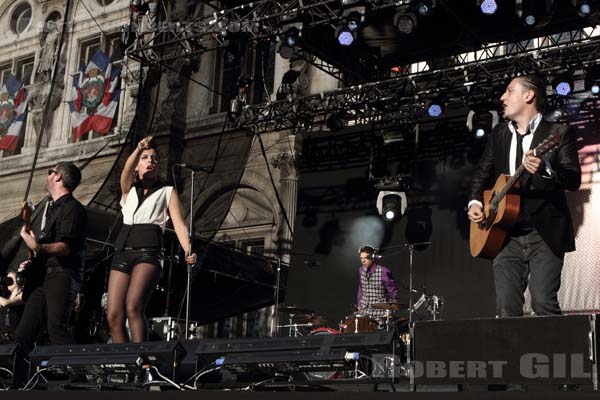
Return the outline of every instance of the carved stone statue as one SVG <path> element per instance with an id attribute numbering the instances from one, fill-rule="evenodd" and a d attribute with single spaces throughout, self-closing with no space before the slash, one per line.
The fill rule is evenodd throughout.
<path id="1" fill-rule="evenodd" d="M 53 19 L 46 22 L 46 23 L 40 35 L 40 43 L 42 48 L 37 68 L 35 74 L 35 82 L 49 82 L 52 77 L 52 71 L 55 64 L 58 51 L 58 47 L 61 33 Z"/>

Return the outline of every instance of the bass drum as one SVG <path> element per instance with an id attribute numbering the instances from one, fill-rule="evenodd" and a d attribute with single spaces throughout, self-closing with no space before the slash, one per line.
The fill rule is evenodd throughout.
<path id="1" fill-rule="evenodd" d="M 379 323 L 374 319 L 368 316 L 362 315 L 354 315 L 346 317 L 344 322 L 340 324 L 340 328 L 343 333 L 360 333 L 375 332 L 380 330 Z"/>
<path id="2" fill-rule="evenodd" d="M 316 371 L 314 372 L 306 372 L 305 375 L 308 380 L 323 380 L 340 379 L 342 372 L 338 371 Z M 331 328 L 321 327 L 312 330 L 308 336 L 320 335 L 341 334 L 341 331 Z"/>
<path id="3" fill-rule="evenodd" d="M 322 327 L 321 327 L 319 328 L 314 329 L 310 332 L 309 336 L 315 335 L 332 334 L 338 334 L 342 333 L 338 330 L 332 328 Z"/>

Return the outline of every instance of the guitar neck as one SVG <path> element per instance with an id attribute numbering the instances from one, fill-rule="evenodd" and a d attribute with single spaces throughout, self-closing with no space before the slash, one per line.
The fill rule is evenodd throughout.
<path id="1" fill-rule="evenodd" d="M 499 192 L 495 194 L 494 198 L 492 202 L 493 206 L 497 207 L 499 202 L 504 198 L 509 191 L 521 177 L 525 171 L 524 165 L 521 164 Z"/>

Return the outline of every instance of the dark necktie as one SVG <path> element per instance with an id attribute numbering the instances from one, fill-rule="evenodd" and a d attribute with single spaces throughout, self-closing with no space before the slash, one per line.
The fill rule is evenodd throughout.
<path id="1" fill-rule="evenodd" d="M 516 134 L 517 140 L 516 156 L 515 163 L 515 170 L 522 164 L 523 156 L 523 138 L 531 133 L 529 129 L 528 129 L 525 134 L 522 135 L 517 132 Z"/>

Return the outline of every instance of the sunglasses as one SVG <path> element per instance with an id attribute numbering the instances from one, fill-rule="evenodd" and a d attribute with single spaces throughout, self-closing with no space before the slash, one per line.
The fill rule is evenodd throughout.
<path id="1" fill-rule="evenodd" d="M 60 172 L 58 171 L 53 169 L 49 169 L 47 172 L 49 176 L 53 174 L 54 173 L 58 174 Z"/>

